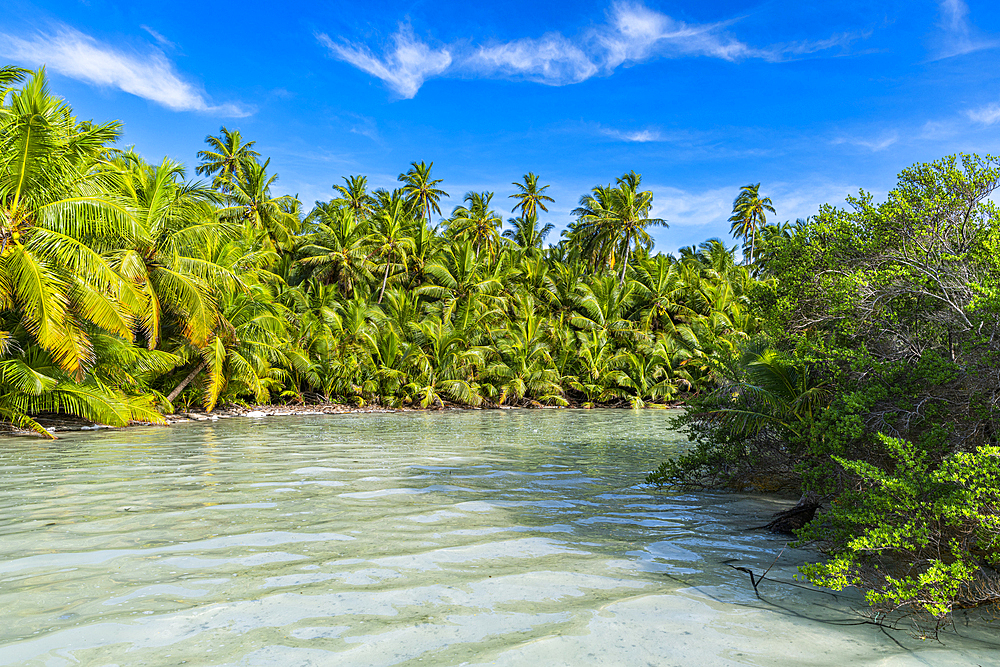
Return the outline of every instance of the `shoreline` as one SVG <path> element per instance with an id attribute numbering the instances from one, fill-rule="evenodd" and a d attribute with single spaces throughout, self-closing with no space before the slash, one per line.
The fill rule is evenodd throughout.
<path id="1" fill-rule="evenodd" d="M 179 411 L 164 415 L 165 423 L 133 422 L 126 426 L 118 427 L 94 423 L 83 419 L 62 415 L 42 415 L 35 419 L 52 434 L 71 432 L 107 430 L 121 430 L 141 426 L 171 426 L 177 424 L 212 421 L 241 417 L 250 418 L 352 414 L 383 414 L 409 412 L 438 412 L 454 410 L 468 411 L 483 410 L 582 410 L 599 409 L 632 410 L 628 405 L 605 405 L 586 408 L 579 405 L 553 406 L 534 404 L 523 406 L 498 406 L 478 407 L 449 404 L 435 408 L 422 408 L 406 407 L 392 408 L 377 406 L 359 407 L 336 403 L 318 403 L 299 405 L 255 405 L 247 406 L 231 405 L 219 406 L 211 412 L 200 410 Z M 18 429 L 8 424 L 0 430 L 0 437 L 44 437 L 35 431 Z M 685 401 L 671 401 L 665 404 L 658 404 L 640 409 L 674 409 L 683 407 Z"/>

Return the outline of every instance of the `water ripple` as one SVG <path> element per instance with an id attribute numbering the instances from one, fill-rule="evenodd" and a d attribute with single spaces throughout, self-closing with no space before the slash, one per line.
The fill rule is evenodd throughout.
<path id="1" fill-rule="evenodd" d="M 869 627 L 833 627 L 822 620 L 851 614 L 852 602 L 773 585 L 759 601 L 741 574 L 723 564 L 730 559 L 763 571 L 786 544 L 780 538 L 747 531 L 783 501 L 722 494 L 660 494 L 637 484 L 649 468 L 685 445 L 662 411 L 484 411 L 239 420 L 69 435 L 60 441 L 7 440 L 0 447 L 0 605 L 5 611 L 0 637 L 0 665 L 143 664 L 267 665 L 592 664 L 830 665 L 896 663 L 989 664 L 982 644 L 968 638 L 936 653 L 910 653 Z M 797 563 L 815 554 L 785 550 L 774 572 L 789 580 Z"/>

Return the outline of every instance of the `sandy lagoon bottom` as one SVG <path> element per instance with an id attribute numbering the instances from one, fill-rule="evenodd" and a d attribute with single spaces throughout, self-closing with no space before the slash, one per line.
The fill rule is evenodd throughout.
<path id="1" fill-rule="evenodd" d="M 0 442 L 0 665 L 318 665 L 1000 665 L 999 624 L 982 615 L 961 616 L 939 643 L 861 623 L 858 600 L 766 581 L 757 600 L 747 578 L 726 563 L 763 571 L 786 545 L 783 538 L 746 530 L 788 501 L 726 494 L 663 494 L 640 485 L 653 464 L 686 445 L 662 411 L 465 411 L 458 412 L 240 419 L 157 428 L 72 434 L 54 443 L 22 438 Z M 785 549 L 772 571 L 773 579 L 791 583 L 797 565 L 816 554 Z"/>

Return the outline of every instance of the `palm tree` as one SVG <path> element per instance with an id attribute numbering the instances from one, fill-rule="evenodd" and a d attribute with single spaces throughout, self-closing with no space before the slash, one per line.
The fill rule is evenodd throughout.
<path id="1" fill-rule="evenodd" d="M 216 222 L 212 205 L 216 198 L 212 192 L 199 185 L 185 184 L 183 166 L 166 158 L 157 166 L 148 165 L 136 153 L 124 153 L 117 161 L 122 176 L 118 183 L 119 197 L 128 202 L 145 233 L 128 248 L 112 253 L 113 267 L 142 298 L 138 323 L 149 349 L 155 349 L 160 341 L 162 321 L 166 312 L 174 316 L 184 337 L 194 346 L 201 347 L 207 344 L 216 326 L 218 314 L 212 286 L 243 290 L 247 289 L 240 274 L 201 256 L 208 246 L 218 241 L 236 239 L 241 233 L 238 228 Z"/>
<path id="2" fill-rule="evenodd" d="M 411 168 L 405 173 L 399 175 L 398 180 L 404 184 L 403 189 L 409 203 L 418 214 L 426 217 L 429 226 L 433 226 L 431 217 L 432 211 L 441 214 L 439 203 L 441 197 L 448 197 L 448 193 L 436 187 L 443 180 L 439 179 L 432 179 L 430 173 L 434 163 L 427 164 L 422 161 L 411 163 Z"/>
<path id="3" fill-rule="evenodd" d="M 422 408 L 434 405 L 443 407 L 443 399 L 448 399 L 464 405 L 479 406 L 483 400 L 479 385 L 473 379 L 473 368 L 482 365 L 483 350 L 469 347 L 467 337 L 462 329 L 456 329 L 447 319 L 431 318 L 423 321 L 415 328 L 416 340 L 421 349 L 416 365 L 419 370 L 419 377 L 406 388 L 412 397 L 418 399 Z"/>
<path id="4" fill-rule="evenodd" d="M 421 297 L 411 290 L 400 287 L 395 287 L 385 292 L 385 302 L 380 306 L 385 318 L 384 323 L 395 330 L 399 337 L 404 338 L 410 330 L 412 325 L 418 324 L 423 315 L 423 305 Z"/>
<path id="5" fill-rule="evenodd" d="M 470 240 L 479 253 L 485 248 L 491 259 L 499 246 L 501 241 L 499 229 L 503 222 L 501 217 L 494 211 L 489 208 L 494 192 L 470 192 L 465 195 L 464 201 L 468 206 L 459 206 L 455 208 L 451 217 L 447 222 L 449 232 L 458 240 Z"/>
<path id="6" fill-rule="evenodd" d="M 610 338 L 628 338 L 637 339 L 640 333 L 632 320 L 627 317 L 633 302 L 634 282 L 623 286 L 611 275 L 605 274 L 592 280 L 590 284 L 582 285 L 576 302 L 577 308 L 575 315 L 570 320 L 573 325 L 586 331 L 601 330 Z"/>
<path id="7" fill-rule="evenodd" d="M 647 217 L 652 205 L 653 195 L 651 191 L 639 191 L 641 176 L 634 171 L 630 171 L 617 180 L 618 187 L 614 192 L 613 200 L 615 216 L 613 220 L 612 245 L 616 245 L 622 261 L 620 282 L 623 286 L 630 253 L 634 245 L 648 248 L 653 246 L 653 240 L 646 230 L 648 226 L 668 226 L 664 219 Z"/>
<path id="8" fill-rule="evenodd" d="M 61 412 L 120 427 L 133 420 L 163 423 L 144 384 L 153 376 L 168 371 L 178 361 L 170 354 L 145 352 L 132 346 L 132 326 L 141 309 L 141 299 L 116 273 L 106 254 L 129 246 L 144 235 L 131 210 L 107 189 L 120 179 L 105 147 L 118 138 L 119 125 L 78 122 L 67 105 L 48 93 L 44 69 L 35 72 L 19 91 L 7 89 L 27 74 L 18 68 L 0 67 L 0 320 L 8 330 L 0 333 L 0 419 L 54 438 L 31 417 L 40 412 Z M 137 387 L 140 396 L 125 395 Z"/>
<path id="9" fill-rule="evenodd" d="M 620 353 L 618 368 L 609 374 L 609 378 L 617 386 L 608 388 L 607 394 L 628 400 L 633 410 L 647 406 L 646 401 L 655 401 L 659 399 L 670 399 L 678 392 L 670 376 L 671 367 L 669 351 L 662 342 L 654 345 Z"/>
<path id="10" fill-rule="evenodd" d="M 748 437 L 765 428 L 785 430 L 801 438 L 807 433 L 816 415 L 830 400 L 829 386 L 814 369 L 804 362 L 792 359 L 775 350 L 757 345 L 749 345 L 727 370 L 727 381 L 715 393 L 717 405 L 711 412 L 741 437 Z"/>
<path id="11" fill-rule="evenodd" d="M 686 278 L 685 265 L 669 256 L 660 254 L 638 263 L 634 266 L 635 281 L 634 281 L 638 318 L 642 328 L 651 332 L 665 331 L 673 335 L 678 335 L 678 327 L 684 326 L 683 322 L 700 315 L 690 309 L 687 298 L 690 284 Z"/>
<path id="12" fill-rule="evenodd" d="M 164 373 L 179 361 L 166 353 L 150 353 L 131 346 L 118 337 L 97 335 L 94 340 L 104 360 L 115 369 L 114 377 L 102 378 L 93 373 L 80 383 L 65 373 L 45 350 L 33 343 L 22 341 L 23 347 L 16 358 L 0 359 L 0 418 L 18 428 L 31 430 L 47 438 L 55 439 L 54 435 L 39 424 L 32 416 L 42 412 L 72 414 L 93 422 L 122 427 L 133 421 L 162 424 L 166 421 L 156 409 L 151 395 L 127 395 L 113 384 L 117 380 L 121 381 L 120 387 L 124 387 L 137 376 Z"/>
<path id="13" fill-rule="evenodd" d="M 409 232 L 414 244 L 414 248 L 408 257 L 409 263 L 407 272 L 408 276 L 408 283 L 411 288 L 415 288 L 426 281 L 425 268 L 428 262 L 432 261 L 438 250 L 441 238 L 434 230 L 423 224 L 422 219 L 419 224 L 411 225 Z"/>
<path id="14" fill-rule="evenodd" d="M 333 188 L 340 196 L 332 202 L 345 206 L 351 210 L 357 220 L 361 221 L 365 220 L 373 214 L 374 199 L 367 193 L 367 178 L 363 176 L 344 177 L 345 185 L 332 185 Z"/>
<path id="15" fill-rule="evenodd" d="M 357 288 L 370 278 L 375 267 L 369 257 L 368 223 L 357 217 L 352 207 L 337 207 L 331 204 L 318 203 L 307 219 L 316 229 L 296 251 L 300 258 L 295 262 L 307 271 L 306 276 L 316 276 L 324 282 L 335 282 L 345 298 L 353 298 Z"/>
<path id="16" fill-rule="evenodd" d="M 404 201 L 397 197 L 390 205 L 377 213 L 375 220 L 375 227 L 370 236 L 369 241 L 373 248 L 372 255 L 379 257 L 384 266 L 383 275 L 377 303 L 381 304 L 390 272 L 393 267 L 405 270 L 407 255 L 415 249 L 413 239 L 407 235 L 405 230 L 406 220 L 406 214 Z"/>
<path id="17" fill-rule="evenodd" d="M 467 240 L 463 243 L 454 245 L 444 250 L 440 261 L 429 263 L 424 269 L 430 281 L 416 290 L 418 295 L 439 300 L 444 318 L 449 319 L 456 313 L 460 314 L 461 329 L 468 329 L 472 311 L 478 307 L 491 307 L 497 305 L 498 299 L 497 294 L 503 286 L 495 273 L 490 271 L 485 262 L 475 251 L 471 241 Z"/>
<path id="18" fill-rule="evenodd" d="M 538 293 L 539 297 L 547 303 L 556 322 L 557 328 L 562 328 L 569 324 L 571 318 L 584 294 L 583 271 L 582 263 L 578 262 L 568 263 L 558 261 L 552 263 L 552 279 L 543 283 Z"/>
<path id="19" fill-rule="evenodd" d="M 511 184 L 518 188 L 519 192 L 508 197 L 518 200 L 511 212 L 521 211 L 521 218 L 527 220 L 536 220 L 538 216 L 538 209 L 545 212 L 549 211 L 544 202 L 554 202 L 554 199 L 544 194 L 544 191 L 550 187 L 549 185 L 539 186 L 537 174 L 530 172 L 523 176 L 523 183 L 514 182 Z"/>
<path id="20" fill-rule="evenodd" d="M 202 396 L 203 407 L 209 412 L 213 410 L 223 392 L 229 390 L 234 396 L 249 395 L 258 403 L 266 403 L 269 397 L 269 386 L 273 381 L 271 363 L 286 361 L 282 351 L 285 334 L 285 321 L 271 294 L 259 284 L 244 293 L 236 294 L 220 307 L 218 331 L 207 344 L 199 348 L 187 347 L 178 352 L 199 362 L 166 398 L 171 402 L 203 371 L 207 371 Z"/>
<path id="21" fill-rule="evenodd" d="M 510 240 L 519 247 L 525 250 L 531 250 L 540 249 L 545 238 L 554 228 L 553 224 L 549 223 L 540 228 L 536 217 L 523 217 L 508 219 L 508 223 L 514 228 L 503 231 L 502 236 Z"/>
<path id="22" fill-rule="evenodd" d="M 759 194 L 760 183 L 743 186 L 733 204 L 733 212 L 728 221 L 731 222 L 731 233 L 735 236 L 744 238 L 744 247 L 749 246 L 749 253 L 746 258 L 747 262 L 754 262 L 756 254 L 757 237 L 760 231 L 766 224 L 766 212 L 775 213 L 771 199 L 767 197 L 761 198 Z"/>
<path id="23" fill-rule="evenodd" d="M 412 372 L 416 364 L 416 359 L 420 352 L 419 347 L 403 339 L 394 327 L 380 327 L 374 336 L 371 355 L 374 366 L 374 378 L 379 398 L 384 404 L 396 407 L 401 403 L 401 389 L 411 381 Z"/>
<path id="24" fill-rule="evenodd" d="M 6 93 L 10 86 L 23 80 L 25 76 L 30 71 L 14 66 L 7 65 L 0 67 L 0 101 L 4 98 Z"/>
<path id="25" fill-rule="evenodd" d="M 80 381 L 95 358 L 86 322 L 130 340 L 135 300 L 102 253 L 126 246 L 143 236 L 143 231 L 127 207 L 108 194 L 105 186 L 118 176 L 106 157 L 104 146 L 118 139 L 119 124 L 78 123 L 64 103 L 48 93 L 44 69 L 35 73 L 21 89 L 6 94 L 7 103 L 0 114 L 0 312 L 9 312 L 62 369 Z M 8 82 L 17 80 L 18 72 L 3 71 Z"/>
<path id="26" fill-rule="evenodd" d="M 591 257 L 591 265 L 606 264 L 613 268 L 617 262 L 621 263 L 619 282 L 624 285 L 629 256 L 635 246 L 652 247 L 653 241 L 646 228 L 650 226 L 668 226 L 664 219 L 648 217 L 652 204 L 653 194 L 649 191 L 640 191 L 641 176 L 632 171 L 617 179 L 617 187 L 598 186 L 582 198 L 579 207 L 572 212 L 578 219 L 568 232 L 567 237 L 585 255 Z"/>
<path id="27" fill-rule="evenodd" d="M 278 174 L 268 175 L 269 159 L 262 164 L 254 161 L 244 165 L 242 175 L 227 186 L 227 196 L 230 204 L 219 211 L 220 219 L 245 224 L 262 235 L 265 243 L 270 248 L 280 250 L 290 250 L 293 245 L 292 235 L 299 230 L 300 220 L 292 211 L 296 210 L 294 197 L 286 196 L 272 196 L 271 187 L 278 179 Z"/>
<path id="28" fill-rule="evenodd" d="M 496 357 L 483 374 L 496 385 L 500 393 L 497 402 L 500 406 L 512 398 L 517 402 L 529 396 L 545 403 L 566 405 L 559 382 L 559 375 L 555 368 L 543 332 L 547 322 L 535 312 L 534 298 L 527 294 L 516 299 L 514 315 L 510 318 L 505 328 L 495 337 L 494 346 Z"/>
<path id="29" fill-rule="evenodd" d="M 588 266 L 592 269 L 604 266 L 614 269 L 615 257 L 609 232 L 614 216 L 614 199 L 613 190 L 610 185 L 594 187 L 590 193 L 581 197 L 579 206 L 571 212 L 577 218 L 563 233 L 568 247 L 576 256 L 586 258 Z"/>
<path id="30" fill-rule="evenodd" d="M 205 141 L 212 149 L 199 151 L 197 155 L 201 163 L 195 171 L 200 175 L 214 175 L 213 187 L 227 193 L 233 182 L 242 178 L 248 166 L 259 158 L 260 154 L 253 149 L 255 141 L 244 142 L 239 130 L 231 131 L 222 126 L 219 136 L 207 136 Z"/>
<path id="31" fill-rule="evenodd" d="M 613 344 L 603 331 L 597 330 L 592 332 L 577 331 L 572 349 L 573 365 L 573 374 L 566 377 L 565 381 L 568 386 L 583 396 L 584 400 L 583 407 L 593 407 L 596 401 L 607 401 L 614 398 L 614 373 L 622 364 L 621 355 L 615 351 Z"/>

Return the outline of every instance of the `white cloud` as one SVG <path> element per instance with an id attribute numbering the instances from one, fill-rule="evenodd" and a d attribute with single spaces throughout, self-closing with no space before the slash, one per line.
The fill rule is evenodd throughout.
<path id="1" fill-rule="evenodd" d="M 368 47 L 361 45 L 335 43 L 328 35 L 321 33 L 316 35 L 317 39 L 330 50 L 331 54 L 384 81 L 388 86 L 402 97 L 408 99 L 414 97 L 421 86 L 426 79 L 444 72 L 452 64 L 452 57 L 447 49 L 433 49 L 416 37 L 409 25 L 401 24 L 393 37 L 394 49 L 381 58 L 374 55 Z"/>
<path id="2" fill-rule="evenodd" d="M 987 125 L 991 125 L 1000 121 L 1000 104 L 991 104 L 978 109 L 970 110 L 966 112 L 969 118 L 975 122 Z"/>
<path id="3" fill-rule="evenodd" d="M 250 112 L 234 104 L 212 105 L 203 92 L 180 76 L 173 65 L 160 50 L 154 50 L 146 54 L 130 53 L 101 42 L 68 26 L 60 26 L 51 34 L 40 32 L 28 39 L 0 34 L 0 56 L 30 65 L 44 65 L 61 74 L 88 83 L 115 88 L 162 105 L 176 111 L 193 110 L 228 116 L 246 116 Z"/>
<path id="4" fill-rule="evenodd" d="M 334 56 L 380 79 L 403 98 L 413 98 L 426 79 L 443 75 L 522 79 L 555 86 L 578 83 L 597 75 L 610 75 L 620 66 L 644 62 L 653 58 L 709 57 L 729 61 L 755 57 L 773 62 L 849 44 L 859 36 L 844 34 L 820 41 L 791 43 L 763 49 L 753 48 L 724 31 L 731 22 L 696 24 L 679 21 L 636 2 L 615 2 L 609 9 L 606 20 L 571 38 L 554 31 L 539 37 L 473 45 L 457 43 L 435 49 L 415 36 L 409 25 L 402 23 L 392 37 L 393 46 L 379 57 L 366 45 L 345 41 L 338 43 L 322 32 L 315 36 Z"/>
<path id="5" fill-rule="evenodd" d="M 690 25 L 636 3 L 617 3 L 611 6 L 607 22 L 586 31 L 575 39 L 570 39 L 559 33 L 549 33 L 538 39 L 527 38 L 481 46 L 470 55 L 456 60 L 456 68 L 494 77 L 519 77 L 551 85 L 564 85 L 581 82 L 599 74 L 610 74 L 623 64 L 641 62 L 658 55 L 668 57 L 707 56 L 731 61 L 752 53 L 746 45 L 721 33 L 722 24 Z"/>
<path id="6" fill-rule="evenodd" d="M 940 18 L 938 25 L 941 31 L 936 37 L 937 49 L 934 59 L 941 59 L 1000 46 L 1000 40 L 982 35 L 971 23 L 969 19 L 969 9 L 964 0 L 940 0 Z"/>

